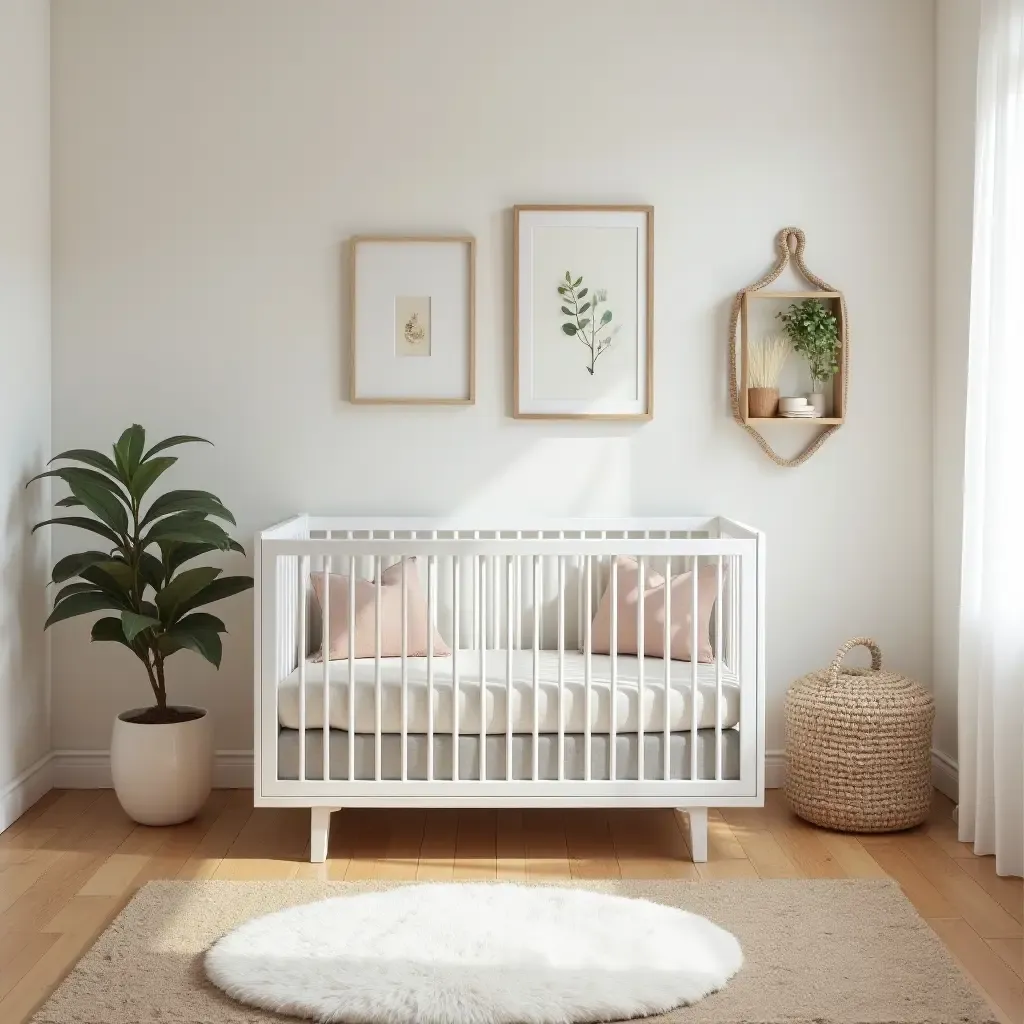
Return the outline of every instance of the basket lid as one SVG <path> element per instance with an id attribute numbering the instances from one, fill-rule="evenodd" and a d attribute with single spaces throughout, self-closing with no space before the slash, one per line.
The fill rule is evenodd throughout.
<path id="1" fill-rule="evenodd" d="M 793 700 L 799 701 L 808 700 L 833 704 L 851 704 L 866 712 L 896 709 L 904 711 L 914 707 L 929 708 L 934 705 L 934 696 L 916 681 L 899 673 L 883 670 L 881 650 L 871 638 L 859 637 L 850 640 L 841 646 L 828 669 L 811 673 L 795 683 L 789 692 Z M 871 651 L 872 659 L 871 669 L 843 668 L 842 664 L 846 654 L 856 646 L 866 646 Z"/>

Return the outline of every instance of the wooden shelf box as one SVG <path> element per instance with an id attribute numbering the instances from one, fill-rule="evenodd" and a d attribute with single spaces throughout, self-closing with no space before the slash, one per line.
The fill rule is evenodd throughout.
<path id="1" fill-rule="evenodd" d="M 740 409 L 744 423 L 757 425 L 776 422 L 795 423 L 809 423 L 817 425 L 839 425 L 845 421 L 845 408 L 846 338 L 843 318 L 841 293 L 832 291 L 748 291 L 743 292 L 740 326 L 741 330 L 738 376 Z M 748 351 L 751 323 L 757 309 L 763 309 L 761 303 L 774 302 L 780 309 L 787 309 L 792 304 L 806 299 L 818 299 L 835 313 L 839 326 L 839 369 L 831 381 L 831 408 L 828 415 L 822 418 L 750 417 L 748 410 Z M 807 379 L 806 363 L 801 356 L 793 352 L 787 365 L 799 364 L 803 381 Z M 785 334 L 784 326 L 775 319 L 774 333 Z M 769 309 L 764 311 L 774 319 L 777 310 Z M 803 394 L 804 389 L 795 393 Z"/>

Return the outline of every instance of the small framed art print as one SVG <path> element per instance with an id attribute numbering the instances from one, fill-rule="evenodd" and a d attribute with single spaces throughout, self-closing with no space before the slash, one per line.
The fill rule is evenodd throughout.
<path id="1" fill-rule="evenodd" d="M 350 398 L 353 403 L 401 404 L 473 404 L 475 397 L 475 239 L 467 236 L 434 236 L 410 237 L 360 236 L 351 240 L 351 339 Z"/>
<path id="2" fill-rule="evenodd" d="M 519 418 L 648 420 L 653 412 L 653 206 L 518 206 L 514 208 L 514 415 Z"/>

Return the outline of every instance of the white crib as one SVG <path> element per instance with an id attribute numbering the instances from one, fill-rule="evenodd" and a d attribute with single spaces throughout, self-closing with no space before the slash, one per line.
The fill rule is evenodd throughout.
<path id="1" fill-rule="evenodd" d="M 331 812 L 353 806 L 573 807 L 596 806 L 666 806 L 689 812 L 692 858 L 706 860 L 708 807 L 764 804 L 764 623 L 765 537 L 759 531 L 724 518 L 586 519 L 508 526 L 402 518 L 342 518 L 301 515 L 262 532 L 256 538 L 254 804 L 311 807 L 311 861 L 325 861 Z M 649 569 L 669 579 L 691 569 L 691 608 L 698 608 L 698 578 L 714 573 L 710 663 L 644 656 L 645 601 L 636 601 L 637 653 L 618 653 L 617 589 L 621 554 L 638 559 L 641 579 Z M 374 656 L 316 660 L 322 636 L 330 634 L 331 613 L 326 574 L 323 612 L 310 587 L 314 572 L 347 576 L 350 637 L 356 635 L 356 580 L 374 581 Z M 421 582 L 429 623 L 451 647 L 451 656 L 409 657 L 407 644 L 409 588 L 403 584 L 410 564 Z M 381 575 L 394 564 L 402 566 L 401 656 L 381 655 Z M 593 653 L 592 620 L 605 589 L 610 587 L 611 631 L 609 654 Z M 663 593 L 662 642 L 672 634 L 671 585 Z M 690 615 L 690 652 L 698 651 L 698 619 Z"/>

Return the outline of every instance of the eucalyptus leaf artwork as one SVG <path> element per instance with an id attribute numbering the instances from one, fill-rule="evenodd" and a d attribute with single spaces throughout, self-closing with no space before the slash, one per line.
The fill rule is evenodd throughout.
<path id="1" fill-rule="evenodd" d="M 45 628 L 63 620 L 99 611 L 112 612 L 94 621 L 90 639 L 123 645 L 144 664 L 156 704 L 133 721 L 177 722 L 181 713 L 167 703 L 165 661 L 176 652 L 189 649 L 219 669 L 222 655 L 221 635 L 227 631 L 222 619 L 199 609 L 253 587 L 251 576 L 223 576 L 220 568 L 208 566 L 182 567 L 197 557 L 215 551 L 244 553 L 243 549 L 216 520 L 235 525 L 235 519 L 218 496 L 203 490 L 169 490 L 142 506 L 151 486 L 179 460 L 159 453 L 186 443 L 211 443 L 200 437 L 178 434 L 145 449 L 145 430 L 136 423 L 121 434 L 110 455 L 90 449 L 66 450 L 49 461 L 78 463 L 41 473 L 28 483 L 47 477 L 61 479 L 72 493 L 55 503 L 60 509 L 80 508 L 91 514 L 54 517 L 34 525 L 32 533 L 46 525 L 65 525 L 85 530 L 105 542 L 96 548 L 62 557 L 52 569 L 52 583 L 60 586 Z"/>
<path id="2" fill-rule="evenodd" d="M 566 271 L 563 283 L 558 284 L 557 291 L 561 299 L 560 311 L 568 319 L 562 326 L 563 333 L 580 341 L 589 350 L 590 360 L 586 371 L 593 377 L 597 361 L 611 346 L 615 330 L 612 326 L 613 314 L 612 309 L 600 307 L 607 301 L 607 291 L 599 288 L 592 293 L 583 284 L 583 276 L 573 279 L 571 272 Z"/>

